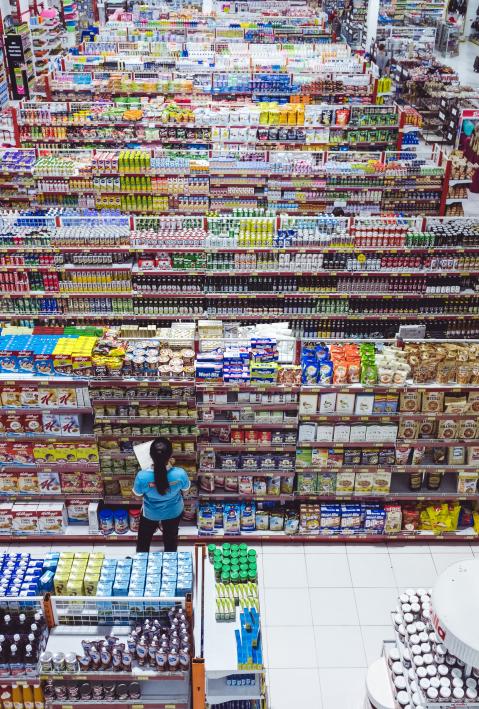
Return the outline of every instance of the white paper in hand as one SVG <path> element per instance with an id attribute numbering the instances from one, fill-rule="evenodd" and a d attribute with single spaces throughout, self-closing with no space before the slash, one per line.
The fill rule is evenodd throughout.
<path id="1" fill-rule="evenodd" d="M 154 439 L 151 440 L 134 446 L 133 445 L 133 450 L 140 466 L 141 470 L 152 468 L 153 462 L 150 453 L 150 449 Z"/>

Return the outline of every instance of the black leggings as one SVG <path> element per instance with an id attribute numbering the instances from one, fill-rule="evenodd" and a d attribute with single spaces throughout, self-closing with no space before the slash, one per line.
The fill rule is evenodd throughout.
<path id="1" fill-rule="evenodd" d="M 149 520 L 141 514 L 139 525 L 136 552 L 149 552 L 152 539 L 160 524 L 162 528 L 164 548 L 164 552 L 176 552 L 178 544 L 178 533 L 181 516 L 166 520 L 159 521 Z"/>

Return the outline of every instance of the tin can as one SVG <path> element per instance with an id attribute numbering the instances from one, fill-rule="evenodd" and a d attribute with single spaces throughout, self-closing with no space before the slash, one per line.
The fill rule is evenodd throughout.
<path id="1" fill-rule="evenodd" d="M 63 672 L 65 669 L 65 657 L 64 653 L 60 652 L 53 654 L 53 670 L 56 672 Z"/>
<path id="2" fill-rule="evenodd" d="M 65 664 L 67 672 L 72 673 L 78 672 L 78 661 L 77 657 L 75 653 L 67 653 L 65 656 Z"/>
<path id="3" fill-rule="evenodd" d="M 41 672 L 53 672 L 53 653 L 46 651 L 41 653 L 39 658 L 40 662 L 40 666 Z"/>

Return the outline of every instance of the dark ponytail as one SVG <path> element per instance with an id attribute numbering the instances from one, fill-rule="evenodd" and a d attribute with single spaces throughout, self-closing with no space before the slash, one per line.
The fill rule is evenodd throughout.
<path id="1" fill-rule="evenodd" d="M 165 495 L 169 488 L 169 484 L 167 476 L 167 464 L 172 454 L 172 445 L 169 439 L 162 437 L 158 437 L 152 443 L 150 449 L 150 453 L 153 463 L 154 479 L 157 491 L 161 495 Z"/>

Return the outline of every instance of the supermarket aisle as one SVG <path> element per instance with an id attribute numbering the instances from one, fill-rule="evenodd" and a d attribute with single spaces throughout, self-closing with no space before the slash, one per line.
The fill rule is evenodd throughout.
<path id="1" fill-rule="evenodd" d="M 462 84 L 474 87 L 479 87 L 479 74 L 473 71 L 473 65 L 475 57 L 479 55 L 479 46 L 468 41 L 459 43 L 459 55 L 456 57 L 450 57 L 444 58 L 438 55 L 438 60 L 452 67 L 458 74 Z"/>
<path id="2" fill-rule="evenodd" d="M 382 640 L 391 637 L 390 612 L 395 604 L 398 592 L 407 587 L 430 587 L 438 574 L 453 562 L 479 555 L 479 546 L 451 544 L 427 545 L 343 545 L 335 543 L 311 545 L 290 544 L 257 546 L 264 651 L 269 695 L 269 709 L 363 709 L 364 684 L 367 665 L 379 656 Z M 103 551 L 109 555 L 121 557 L 134 552 L 134 545 L 110 544 L 74 545 L 74 550 Z M 28 543 L 28 550 L 37 556 L 59 546 Z"/>

